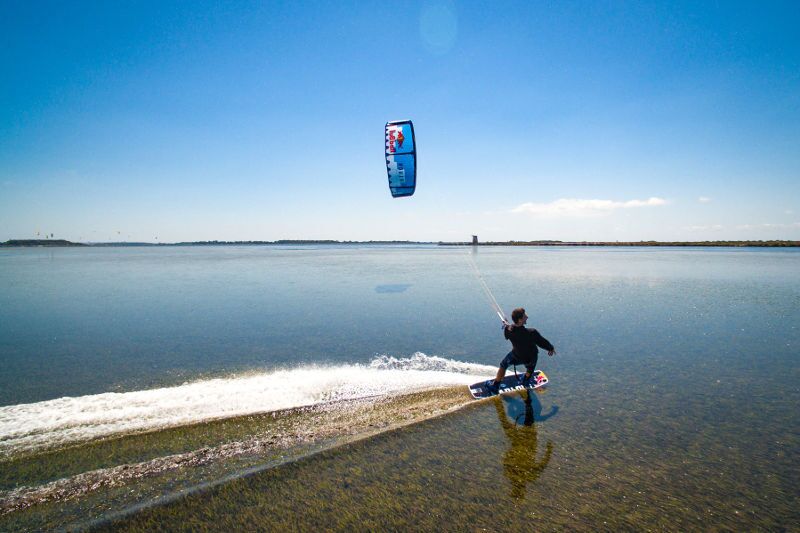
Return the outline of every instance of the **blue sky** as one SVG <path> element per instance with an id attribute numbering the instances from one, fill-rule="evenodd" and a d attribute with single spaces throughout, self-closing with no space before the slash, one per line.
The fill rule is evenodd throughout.
<path id="1" fill-rule="evenodd" d="M 477 233 L 482 240 L 617 240 L 800 239 L 800 5 L 796 2 L 263 2 L 5 2 L 0 9 L 0 240 L 45 235 L 81 241 L 348 239 L 464 240 Z M 383 157 L 383 126 L 387 120 L 413 119 L 419 154 L 418 189 L 412 198 L 390 198 Z"/>

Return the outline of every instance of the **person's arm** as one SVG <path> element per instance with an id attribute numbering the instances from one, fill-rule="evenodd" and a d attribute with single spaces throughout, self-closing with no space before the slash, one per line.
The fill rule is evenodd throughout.
<path id="1" fill-rule="evenodd" d="M 535 329 L 533 329 L 532 332 L 533 339 L 537 346 L 547 351 L 550 356 L 555 355 L 556 351 L 553 345 L 546 339 Z"/>
<path id="2" fill-rule="evenodd" d="M 510 334 L 512 327 L 511 325 L 506 325 L 504 328 L 504 336 L 506 340 L 509 340 L 510 338 Z"/>

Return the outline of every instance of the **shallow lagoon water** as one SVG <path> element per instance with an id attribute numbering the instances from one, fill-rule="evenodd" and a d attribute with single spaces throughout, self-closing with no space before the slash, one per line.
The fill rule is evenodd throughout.
<path id="1" fill-rule="evenodd" d="M 538 420 L 531 426 L 514 425 L 499 400 L 477 404 L 450 416 L 380 436 L 369 441 L 337 449 L 228 484 L 105 526 L 110 530 L 154 529 L 169 524 L 177 529 L 221 531 L 234 529 L 307 530 L 317 527 L 338 530 L 623 530 L 797 530 L 796 486 L 784 471 L 790 461 L 774 462 L 776 455 L 759 442 L 728 427 L 723 436 L 734 441 L 728 446 L 714 437 L 681 428 L 695 421 L 683 411 L 664 432 L 672 434 L 666 441 L 651 433 L 641 440 L 643 425 L 619 416 L 618 406 L 606 403 L 602 413 L 574 411 L 575 417 L 567 419 L 568 403 L 546 421 Z M 555 401 L 550 390 L 539 402 L 545 404 Z"/>
<path id="2" fill-rule="evenodd" d="M 425 352 L 423 367 L 463 379 L 496 363 L 508 349 L 465 256 L 471 253 L 498 300 L 507 308 L 524 304 L 535 326 L 559 348 L 556 358 L 539 357 L 552 385 L 532 402 L 533 426 L 503 424 L 525 410 L 523 400 L 470 403 L 453 413 L 268 469 L 129 516 L 112 527 L 175 527 L 182 523 L 215 530 L 235 525 L 300 528 L 323 522 L 333 527 L 470 529 L 521 527 L 534 520 L 544 528 L 619 529 L 796 529 L 799 522 L 800 379 L 800 254 L 796 250 L 609 248 L 489 248 L 328 246 L 324 247 L 229 247 L 0 250 L 0 402 L 7 410 L 17 405 L 38 406 L 63 396 L 94 398 L 106 392 L 126 393 L 252 375 L 270 375 L 308 364 L 328 371 L 390 359 L 407 362 L 383 368 L 407 377 L 413 353 Z M 60 472 L 22 476 L 21 462 L 1 462 L 5 490 L 57 478 Z M 84 460 L 96 443 L 75 448 L 72 462 L 86 464 L 63 474 L 133 461 L 123 454 L 115 463 Z M 0 520 L 36 529 L 35 508 L 4 515 Z M 152 427 L 152 457 L 176 428 Z M 440 391 L 446 405 L 445 382 L 426 379 L 408 385 Z M 167 453 L 194 448 L 204 441 L 196 436 L 184 448 L 168 447 Z M 207 475 L 224 476 L 239 467 L 232 464 Z M 138 500 L 124 497 L 108 516 Z"/>

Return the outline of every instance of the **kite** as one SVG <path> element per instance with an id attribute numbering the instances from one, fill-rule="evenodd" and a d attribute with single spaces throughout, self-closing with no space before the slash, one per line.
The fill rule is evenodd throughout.
<path id="1" fill-rule="evenodd" d="M 385 154 L 390 192 L 394 198 L 409 196 L 415 193 L 417 164 L 416 147 L 413 125 L 410 120 L 390 121 L 385 125 Z"/>

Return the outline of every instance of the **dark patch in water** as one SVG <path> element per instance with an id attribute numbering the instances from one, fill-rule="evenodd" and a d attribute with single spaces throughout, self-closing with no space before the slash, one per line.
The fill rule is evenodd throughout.
<path id="1" fill-rule="evenodd" d="M 401 293 L 406 291 L 412 284 L 385 284 L 383 285 L 379 285 L 375 287 L 375 292 L 380 293 Z"/>

